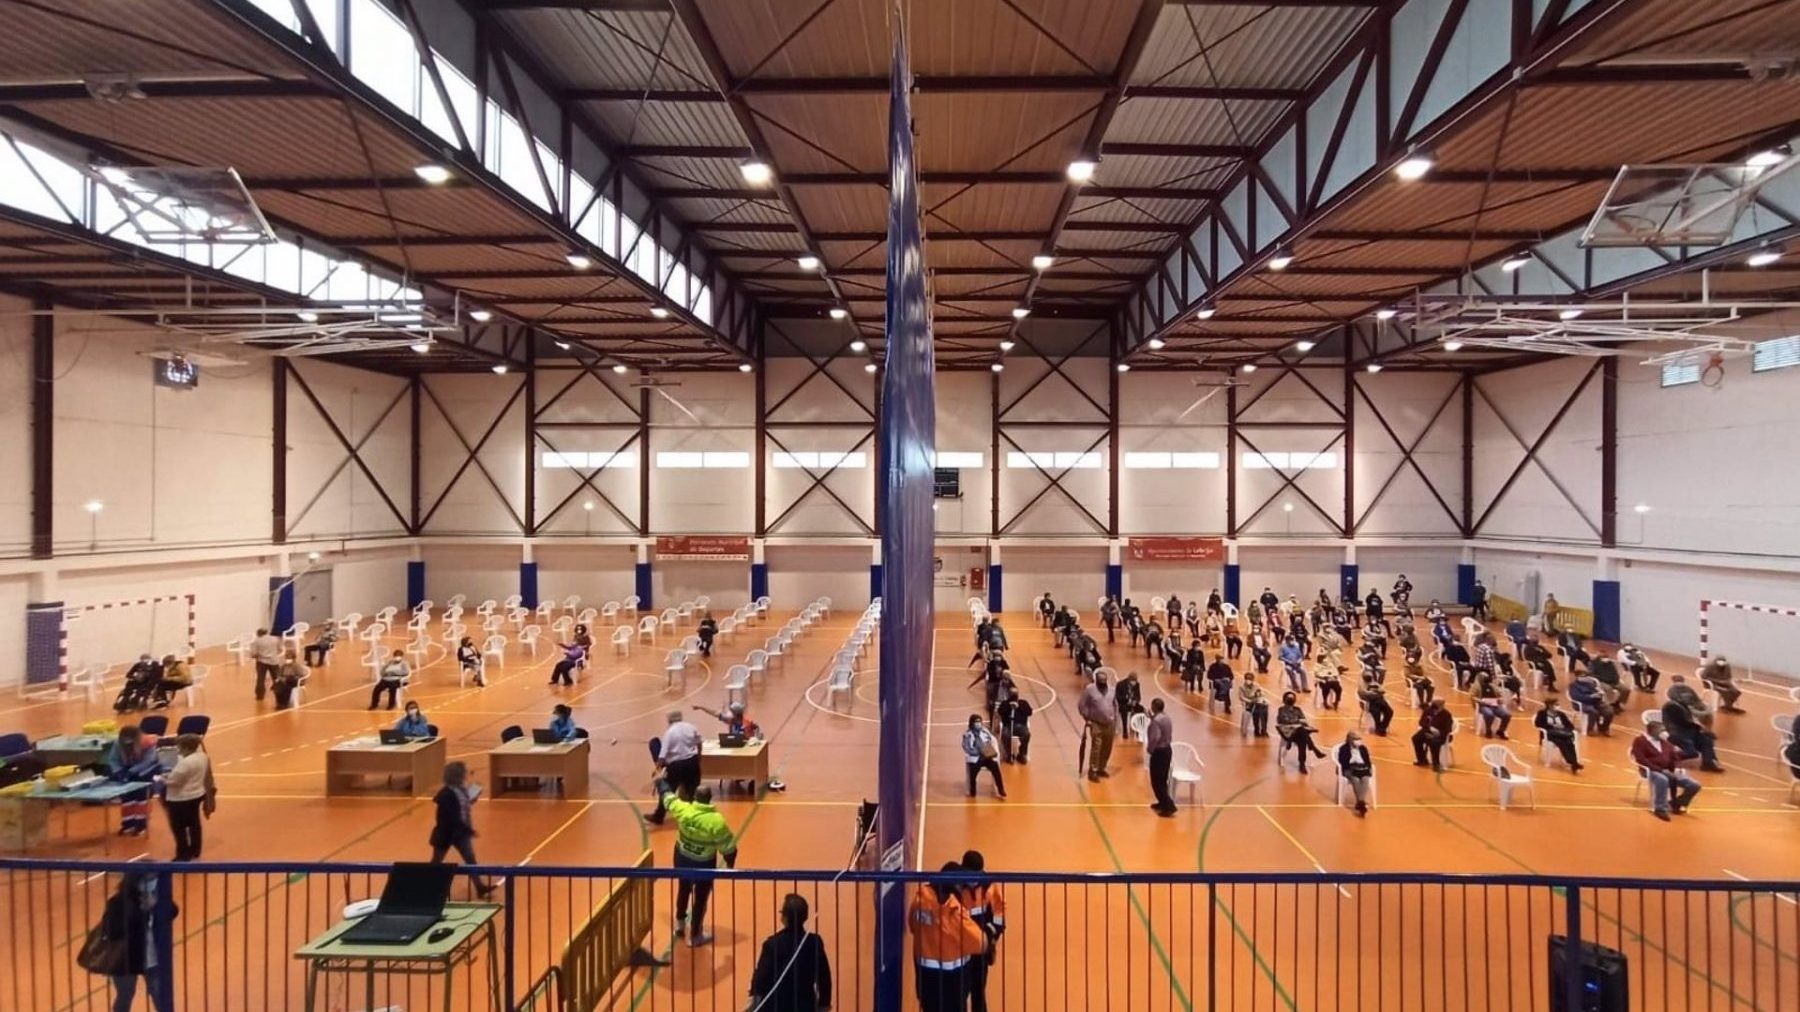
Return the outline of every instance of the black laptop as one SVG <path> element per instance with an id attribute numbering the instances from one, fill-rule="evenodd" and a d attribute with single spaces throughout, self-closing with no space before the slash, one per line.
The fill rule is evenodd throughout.
<path id="1" fill-rule="evenodd" d="M 453 865 L 403 862 L 393 866 L 376 910 L 339 937 L 341 943 L 357 945 L 408 945 L 429 930 L 441 919 L 455 873 Z"/>
<path id="2" fill-rule="evenodd" d="M 381 729 L 379 733 L 379 740 L 381 745 L 403 745 L 412 740 L 407 734 L 396 729 Z"/>
<path id="3" fill-rule="evenodd" d="M 548 728 L 534 728 L 532 732 L 534 744 L 543 745 L 553 745 L 561 743 L 561 739 L 556 732 Z"/>
<path id="4" fill-rule="evenodd" d="M 747 744 L 747 739 L 744 735 L 721 732 L 718 736 L 718 743 L 721 748 L 726 749 L 744 748 Z"/>

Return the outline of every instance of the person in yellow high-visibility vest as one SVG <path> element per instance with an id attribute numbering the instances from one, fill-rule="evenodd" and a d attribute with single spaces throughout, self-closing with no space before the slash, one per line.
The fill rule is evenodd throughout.
<path id="1" fill-rule="evenodd" d="M 716 868 L 721 855 L 727 867 L 735 867 L 737 848 L 735 836 L 722 815 L 712 806 L 712 788 L 703 785 L 693 791 L 692 800 L 685 800 L 675 791 L 666 791 L 662 799 L 665 809 L 675 818 L 677 837 L 673 858 L 675 868 Z M 704 919 L 713 884 L 710 880 L 682 878 L 677 888 L 675 933 L 677 938 L 686 937 L 691 947 L 700 947 L 712 941 L 713 936 L 704 930 Z M 690 897 L 692 901 L 692 919 L 688 919 Z"/>
<path id="2" fill-rule="evenodd" d="M 988 937 L 980 925 L 968 912 L 958 895 L 957 885 L 950 882 L 921 882 L 908 905 L 908 926 L 912 936 L 917 994 L 923 1012 L 963 1012 L 968 1005 L 969 985 L 967 968 L 972 960 L 983 959 L 988 946 Z M 963 870 L 956 862 L 949 862 L 941 869 L 946 875 L 955 875 Z"/>

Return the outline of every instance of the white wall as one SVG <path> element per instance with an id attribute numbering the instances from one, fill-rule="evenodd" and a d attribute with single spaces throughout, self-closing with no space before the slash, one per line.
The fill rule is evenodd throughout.
<path id="1" fill-rule="evenodd" d="M 1003 569 L 1003 607 L 1008 612 L 1030 612 L 1046 590 L 1060 603 L 1066 603 L 1090 619 L 1096 616 L 1096 601 L 1105 591 L 1106 548 L 1100 547 L 1049 546 L 1008 546 L 1004 550 L 1000 559 Z"/>
<path id="2" fill-rule="evenodd" d="M 992 373 L 954 372 L 939 374 L 936 379 L 936 448 L 942 452 L 981 453 L 984 467 L 960 469 L 961 499 L 938 499 L 935 514 L 936 531 L 940 534 L 964 534 L 985 535 L 990 532 L 993 477 L 991 468 L 992 418 Z"/>
<path id="3" fill-rule="evenodd" d="M 1238 549 L 1240 572 L 1240 600 L 1245 602 L 1260 595 L 1267 586 L 1284 598 L 1291 594 L 1304 603 L 1315 598 L 1321 587 L 1335 598 L 1339 592 L 1343 551 L 1332 547 L 1245 545 Z"/>
<path id="4" fill-rule="evenodd" d="M 1147 602 L 1153 596 L 1167 597 L 1172 593 L 1184 600 L 1197 599 L 1203 606 L 1212 590 L 1224 590 L 1223 564 L 1201 564 L 1166 562 L 1132 562 L 1128 560 L 1123 565 L 1123 593 L 1141 607 L 1147 608 Z"/>
<path id="5" fill-rule="evenodd" d="M 349 555 L 326 554 L 320 564 L 330 566 L 332 577 L 332 607 L 335 615 L 340 616 L 354 612 L 368 616 L 388 606 L 405 609 L 406 605 L 406 576 L 409 553 L 406 549 L 396 548 L 353 553 Z"/>
<path id="6" fill-rule="evenodd" d="M 670 451 L 736 451 L 754 457 L 754 377 L 736 372 L 726 374 L 680 373 L 678 385 L 654 390 L 651 401 L 651 453 Z M 660 532 L 748 534 L 753 528 L 754 473 L 750 467 L 739 469 L 708 469 L 674 470 L 653 467 L 651 474 L 651 529 Z"/>
<path id="7" fill-rule="evenodd" d="M 1356 534 L 1401 537 L 1458 535 L 1462 492 L 1462 415 L 1459 377 L 1449 374 L 1383 372 L 1356 376 L 1359 393 L 1354 402 Z M 1410 448 L 1412 464 L 1403 451 Z M 1421 590 L 1425 586 L 1409 573 Z"/>
<path id="8" fill-rule="evenodd" d="M 1332 533 L 1343 519 L 1345 447 L 1340 433 L 1344 378 L 1340 366 L 1281 372 L 1263 369 L 1236 391 L 1239 408 L 1239 453 L 1337 454 L 1338 467 L 1300 470 L 1240 467 L 1237 484 L 1237 517 L 1240 533 L 1254 536 L 1323 535 Z M 1263 423 L 1279 424 L 1281 428 L 1258 427 Z M 1308 423 L 1318 423 L 1316 428 L 1303 427 Z"/>
<path id="9" fill-rule="evenodd" d="M 1120 430 L 1120 530 L 1122 534 L 1215 534 L 1225 532 L 1227 393 L 1216 376 L 1181 373 L 1132 373 L 1121 377 Z M 1127 466 L 1127 455 L 1134 452 L 1215 454 L 1219 466 L 1212 469 L 1144 469 Z"/>
<path id="10" fill-rule="evenodd" d="M 875 377 L 863 370 L 861 357 L 847 356 L 829 362 L 823 371 L 816 371 L 808 359 L 769 358 L 765 377 L 767 405 L 765 519 L 770 536 L 839 535 L 868 536 L 874 524 L 877 441 L 872 415 Z M 773 463 L 783 453 L 861 454 L 862 466 L 776 468 Z M 815 477 L 824 479 L 815 488 Z"/>
<path id="11" fill-rule="evenodd" d="M 163 563 L 153 567 L 105 568 L 65 572 L 59 577 L 59 595 L 68 608 L 137 600 L 169 595 L 194 594 L 198 645 L 217 645 L 267 624 L 270 617 L 270 579 L 275 571 L 270 559 L 248 558 L 213 562 Z M 86 615 L 66 623 L 70 664 L 122 663 L 145 651 L 162 652 L 176 650 L 185 642 L 186 606 L 183 602 L 125 607 Z"/>
<path id="12" fill-rule="evenodd" d="M 475 373 L 422 377 L 420 400 L 420 496 L 422 529 L 429 534 L 523 534 L 525 470 L 525 401 L 521 389 L 527 378 L 518 374 Z M 477 449 L 472 462 L 468 447 Z"/>
<path id="13" fill-rule="evenodd" d="M 465 595 L 472 603 L 490 599 L 498 601 L 519 593 L 519 569 L 522 553 L 516 545 L 440 545 L 427 542 L 423 549 L 426 597 L 440 603 L 457 594 Z"/>
<path id="14" fill-rule="evenodd" d="M 1599 541 L 1600 445 L 1600 411 L 1603 377 L 1597 374 L 1582 387 L 1582 380 L 1597 360 L 1573 357 L 1478 377 L 1474 402 L 1474 475 L 1473 516 L 1482 537 L 1593 543 Z M 1500 491 L 1526 453 L 1578 386 L 1582 392 L 1503 496 Z"/>
<path id="15" fill-rule="evenodd" d="M 749 601 L 749 563 L 699 560 L 654 560 L 652 574 L 653 601 L 656 609 L 673 607 L 702 595 L 709 596 L 714 610 L 732 609 Z"/>
<path id="16" fill-rule="evenodd" d="M 1457 569 L 1461 551 L 1452 544 L 1443 547 L 1403 546 L 1358 546 L 1356 554 L 1360 592 L 1365 597 L 1370 589 L 1379 590 L 1385 600 L 1389 596 L 1397 575 L 1404 573 L 1414 586 L 1412 602 L 1420 611 L 1432 599 L 1453 603 L 1457 598 Z M 1337 584 L 1329 586 L 1336 596 Z"/>
<path id="17" fill-rule="evenodd" d="M 29 301 L 0 294 L 0 382 L 0 555 L 24 554 L 29 548 L 31 536 L 31 510 L 32 324 Z M 9 649 L 0 640 L 0 652 Z M 2 652 L 0 657 L 11 657 L 10 652 Z"/>
<path id="18" fill-rule="evenodd" d="M 1067 361 L 1056 374 L 1041 360 L 1019 359 L 1009 362 L 1000 382 L 1001 423 L 999 492 L 1001 499 L 1000 522 L 1002 533 L 1017 535 L 1104 534 L 1108 512 L 1107 419 L 1109 364 L 1105 359 L 1089 359 Z M 1010 467 L 1006 456 L 1013 452 L 1091 452 L 1098 455 L 1101 466 L 1089 469 Z M 1038 427 L 1015 424 L 1046 421 L 1086 423 L 1074 426 Z M 1060 485 L 1039 496 L 1056 476 Z"/>
<path id="19" fill-rule="evenodd" d="M 288 520 L 290 539 L 404 534 L 411 495 L 411 429 L 406 379 L 319 361 L 291 361 L 288 389 Z M 349 454 L 330 427 L 334 424 L 358 451 L 369 475 L 353 462 L 345 463 Z M 244 463 L 268 472 L 267 455 Z"/>
<path id="20" fill-rule="evenodd" d="M 873 551 L 866 545 L 835 546 L 770 545 L 765 552 L 769 575 L 769 595 L 779 608 L 793 608 L 822 596 L 831 597 L 835 610 L 865 607 L 869 599 L 869 568 Z"/>
<path id="21" fill-rule="evenodd" d="M 632 533 L 640 523 L 640 482 L 648 462 L 637 439 L 641 391 L 628 386 L 632 374 L 614 374 L 610 370 L 594 373 L 563 368 L 539 367 L 536 376 L 536 394 L 540 417 L 537 445 L 532 449 L 537 487 L 536 522 L 543 535 L 591 534 L 596 535 Z M 585 473 L 566 468 L 541 466 L 545 453 L 622 454 L 632 466 L 602 469 L 585 484 L 581 480 Z"/>
<path id="22" fill-rule="evenodd" d="M 562 599 L 572 595 L 579 596 L 586 604 L 597 607 L 608 601 L 618 601 L 635 593 L 635 573 L 636 549 L 634 545 L 567 545 L 539 542 L 534 551 L 537 567 L 540 600 Z"/>

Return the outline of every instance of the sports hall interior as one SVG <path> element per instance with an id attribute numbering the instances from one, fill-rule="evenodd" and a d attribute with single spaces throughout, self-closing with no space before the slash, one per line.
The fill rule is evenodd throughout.
<path id="1" fill-rule="evenodd" d="M 175 892 L 173 1008 L 757 1009 L 751 974 L 786 893 L 808 896 L 845 1009 L 915 1008 L 912 945 L 884 917 L 973 849 L 1012 904 L 984 984 L 990 1006 L 1011 1009 L 1561 1009 L 1552 938 L 1579 936 L 1630 960 L 1629 1008 L 1787 1010 L 1800 1003 L 1800 768 L 1788 760 L 1800 695 L 1800 479 L 1791 463 L 1800 391 L 1800 7 L 1791 0 L 764 0 L 0 0 L 0 738 L 8 765 L 55 740 L 198 717 L 217 795 L 199 861 L 182 863 L 162 804 L 129 836 L 118 803 L 0 796 L 0 896 L 18 933 L 0 961 L 0 1007 L 51 1010 L 117 1007 L 107 979 L 75 964 L 90 927 L 134 864 Z M 398 863 L 430 858 L 440 769 L 338 781 L 333 751 L 369 747 L 402 713 L 369 695 L 396 652 L 435 742 L 487 790 L 471 808 L 480 861 L 503 886 L 492 935 L 440 980 L 296 957 Z M 1352 603 L 1339 706 L 1296 694 L 1323 750 L 1361 733 L 1372 757 L 1373 803 L 1357 813 L 1331 757 L 1306 770 L 1102 612 L 1177 597 L 1240 626 L 1262 593 Z M 677 819 L 658 825 L 652 743 L 678 711 L 711 743 L 734 702 L 760 729 L 760 780 L 704 775 L 738 850 L 713 892 L 709 946 L 671 937 Z M 1046 595 L 1093 637 L 1111 685 L 1131 673 L 1172 722 L 1175 814 L 1158 818 L 1145 743 L 1121 721 L 1105 779 L 1086 777 L 1085 674 L 1038 610 Z M 1681 764 L 1702 790 L 1677 818 L 1657 817 L 1633 746 L 1671 684 L 1727 657 L 1742 713 L 1706 695 L 1719 772 Z M 1533 718 L 1576 679 L 1543 617 L 1549 595 L 1592 659 L 1634 644 L 1661 678 L 1621 707 L 1609 735 L 1578 730 L 1579 773 L 1541 743 Z M 1367 596 L 1400 623 L 1403 580 L 1426 675 L 1459 725 L 1442 768 L 1417 764 L 1404 649 L 1385 646 L 1390 732 L 1375 735 L 1357 703 Z M 1031 723 L 1030 755 L 968 785 L 965 731 L 987 709 L 976 624 L 994 620 Z M 1490 738 L 1425 615 L 1438 605 L 1457 644 L 1486 630 L 1523 676 L 1507 739 Z M 559 704 L 582 731 L 585 775 L 521 783 L 491 772 L 504 740 L 548 727 Z M 256 684 L 259 629 L 299 653 L 329 626 L 341 635 L 282 707 Z M 155 706 L 115 708 L 139 655 L 181 658 L 194 681 Z M 606 950 L 598 983 L 572 970 L 613 917 L 653 968 Z M 1550 651 L 1557 692 L 1532 675 L 1505 629 L 1516 618 Z M 577 623 L 593 646 L 557 685 Z M 878 800 L 902 843 L 858 820 Z M 911 147 L 891 136 L 890 109 L 909 109 Z M 1258 679 L 1280 706 L 1280 658 Z M 700 654 L 701 618 L 723 626 Z"/>

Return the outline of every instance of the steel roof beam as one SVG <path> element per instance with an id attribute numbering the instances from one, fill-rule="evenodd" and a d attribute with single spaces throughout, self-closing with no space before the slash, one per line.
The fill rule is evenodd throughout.
<path id="1" fill-rule="evenodd" d="M 931 95 L 1018 94 L 1075 94 L 1106 91 L 1109 82 L 1103 78 L 1082 75 L 1009 77 L 923 76 L 915 78 L 914 93 Z M 888 82 L 882 78 L 757 78 L 739 84 L 739 95 L 820 98 L 887 94 Z M 1306 95 L 1301 89 L 1250 86 L 1145 85 L 1129 87 L 1128 97 L 1204 101 L 1297 101 Z M 726 97 L 714 91 L 692 89 L 568 88 L 559 93 L 567 101 L 652 102 L 715 104 L 727 102 Z"/>

